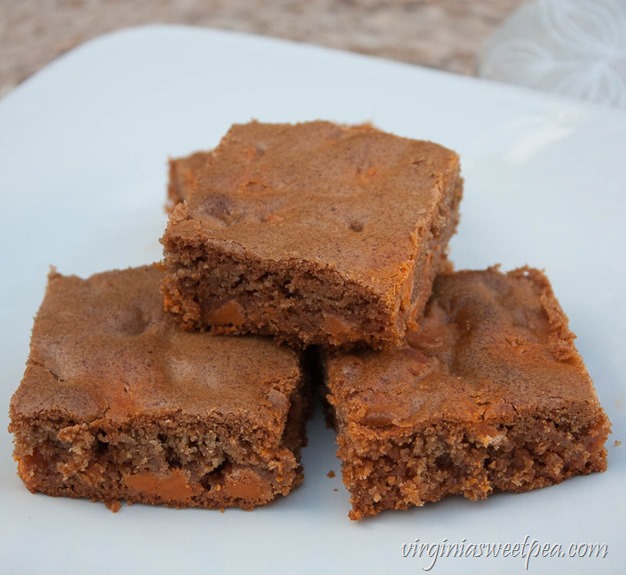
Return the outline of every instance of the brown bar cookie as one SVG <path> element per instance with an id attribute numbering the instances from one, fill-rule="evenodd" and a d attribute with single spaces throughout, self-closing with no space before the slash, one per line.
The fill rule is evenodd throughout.
<path id="1" fill-rule="evenodd" d="M 293 125 L 252 123 L 234 126 L 208 157 L 191 195 L 173 209 L 163 240 L 167 276 L 164 284 L 165 308 L 178 316 L 184 327 L 231 334 L 254 333 L 268 335 L 297 346 L 312 344 L 339 346 L 367 345 L 377 348 L 399 344 L 407 328 L 421 316 L 436 274 L 447 266 L 446 246 L 456 227 L 462 188 L 458 155 L 436 144 L 397 137 L 367 125 L 345 126 L 319 121 Z"/>
<path id="2" fill-rule="evenodd" d="M 545 276 L 537 270 L 524 268 L 504 275 L 494 268 L 484 271 L 468 271 L 438 277 L 419 331 L 410 333 L 402 347 L 388 352 L 327 353 L 324 362 L 328 399 L 334 411 L 338 437 L 338 454 L 343 463 L 343 480 L 351 494 L 353 520 L 374 515 L 385 509 L 404 509 L 452 495 L 462 495 L 470 499 L 481 499 L 497 491 L 521 492 L 554 484 L 573 476 L 606 469 L 605 442 L 611 426 L 598 401 L 591 379 L 573 343 L 573 334 Z"/>
<path id="3" fill-rule="evenodd" d="M 163 310 L 159 285 L 164 273 L 153 266 L 98 274 L 87 279 L 51 273 L 46 295 L 35 321 L 25 375 L 11 402 L 10 415 L 19 475 L 31 491 L 58 496 L 81 497 L 102 501 L 116 509 L 120 500 L 180 507 L 222 508 L 232 506 L 248 509 L 287 494 L 303 480 L 298 453 L 303 442 L 306 400 L 298 354 L 256 337 L 230 338 L 181 331 Z"/>

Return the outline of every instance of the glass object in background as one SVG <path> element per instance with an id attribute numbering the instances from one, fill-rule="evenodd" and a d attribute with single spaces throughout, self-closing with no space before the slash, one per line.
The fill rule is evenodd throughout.
<path id="1" fill-rule="evenodd" d="M 626 0 L 533 0 L 523 5 L 508 18 L 487 41 L 479 57 L 479 76 L 487 78 L 512 83 L 589 100 L 601 104 L 610 105 L 626 109 Z"/>

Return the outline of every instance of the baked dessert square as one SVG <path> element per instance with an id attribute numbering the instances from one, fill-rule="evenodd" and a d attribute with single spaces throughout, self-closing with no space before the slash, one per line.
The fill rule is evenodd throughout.
<path id="1" fill-rule="evenodd" d="M 224 508 L 234 506 L 249 509 L 287 494 L 303 480 L 298 455 L 304 440 L 306 397 L 298 353 L 256 337 L 230 338 L 181 331 L 163 311 L 159 285 L 164 273 L 154 266 L 98 274 L 86 279 L 51 272 L 44 300 L 35 320 L 25 375 L 10 404 L 10 430 L 14 435 L 14 453 L 20 476 L 30 491 L 102 501 L 116 511 L 121 500 L 178 507 Z"/>
<path id="2" fill-rule="evenodd" d="M 163 240 L 167 275 L 163 285 L 165 306 L 187 328 L 230 334 L 254 333 L 272 336 L 291 345 L 356 346 L 386 347 L 399 344 L 409 326 L 421 317 L 436 273 L 447 267 L 446 247 L 457 223 L 462 187 L 457 154 L 437 144 L 398 137 L 378 130 L 369 125 L 347 126 L 319 121 L 293 125 L 253 123 L 233 126 L 215 150 L 208 155 L 191 194 L 173 209 Z"/>
<path id="3" fill-rule="evenodd" d="M 168 193 L 167 210 L 170 211 L 179 203 L 185 200 L 194 188 L 197 178 L 204 166 L 210 153 L 209 151 L 199 151 L 183 157 L 173 158 L 169 159 L 169 172 L 167 192 Z"/>
<path id="4" fill-rule="evenodd" d="M 611 426 L 600 405 L 591 380 L 573 342 L 574 336 L 545 276 L 540 271 L 525 268 L 504 274 L 494 268 L 483 271 L 468 271 L 438 276 L 419 331 L 408 333 L 405 344 L 393 351 L 346 353 L 326 351 L 323 361 L 329 403 L 334 415 L 344 482 L 351 495 L 351 519 L 361 519 L 387 509 L 404 509 L 458 494 L 473 500 L 482 499 L 495 492 L 522 492 L 559 483 L 571 476 L 606 470 L 606 451 L 604 445 Z"/>

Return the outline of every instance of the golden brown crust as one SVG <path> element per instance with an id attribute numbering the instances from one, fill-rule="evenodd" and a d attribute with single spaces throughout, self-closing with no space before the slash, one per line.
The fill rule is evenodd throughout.
<path id="1" fill-rule="evenodd" d="M 12 401 L 12 407 L 22 415 L 35 415 L 42 410 L 58 412 L 87 422 L 102 416 L 121 419 L 140 413 L 182 410 L 187 414 L 234 413 L 255 404 L 259 421 L 272 420 L 277 416 L 274 403 L 268 399 L 274 391 L 289 396 L 299 376 L 297 353 L 259 338 L 249 337 L 235 340 L 179 331 L 169 316 L 163 314 L 159 285 L 164 273 L 157 267 L 147 266 L 141 268 L 98 274 L 86 279 L 54 273 L 50 275 L 44 303 L 39 312 L 33 329 L 30 355 L 24 380 Z"/>

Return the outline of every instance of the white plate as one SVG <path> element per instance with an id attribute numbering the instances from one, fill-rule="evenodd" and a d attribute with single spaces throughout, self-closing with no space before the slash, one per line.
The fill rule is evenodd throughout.
<path id="1" fill-rule="evenodd" d="M 530 558 L 529 572 L 616 572 L 626 559 L 623 543 L 626 520 L 626 447 L 613 447 L 614 439 L 624 440 L 625 277 L 624 250 L 626 114 L 615 110 L 598 108 L 514 88 L 360 56 L 243 35 L 177 27 L 151 27 L 120 32 L 95 40 L 64 56 L 0 101 L 1 289 L 0 468 L 0 570 L 4 573 L 324 573 L 416 573 L 433 561 L 427 557 L 402 558 L 404 543 L 523 543 L 525 538 L 548 544 L 601 543 L 608 545 L 608 556 L 599 558 Z M 462 153 L 466 186 L 461 225 L 450 250 L 457 267 L 481 268 L 500 261 L 507 269 L 528 263 L 546 269 L 567 313 L 605 409 L 613 421 L 608 472 L 574 479 L 555 487 L 521 495 L 498 495 L 476 504 L 457 498 L 406 512 L 388 512 L 359 524 L 348 521 L 348 496 L 341 484 L 339 463 L 334 456 L 333 433 L 316 420 L 310 428 L 310 446 L 304 450 L 305 484 L 290 496 L 256 512 L 177 510 L 135 505 L 113 515 L 101 504 L 29 494 L 16 475 L 5 411 L 22 374 L 32 320 L 42 298 L 49 264 L 63 272 L 83 275 L 160 259 L 159 237 L 165 225 L 164 203 L 167 157 L 214 146 L 231 123 L 251 120 L 288 121 L 323 118 L 346 122 L 374 121 L 379 127 L 404 135 L 440 142 Z M 432 572 L 524 572 L 524 558 L 440 558 Z"/>

